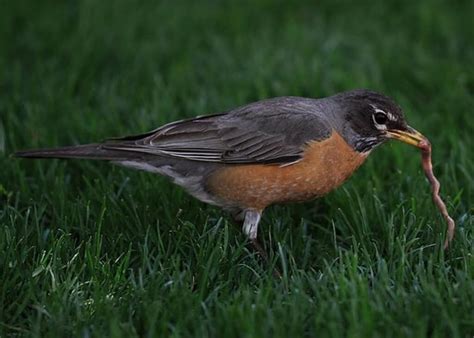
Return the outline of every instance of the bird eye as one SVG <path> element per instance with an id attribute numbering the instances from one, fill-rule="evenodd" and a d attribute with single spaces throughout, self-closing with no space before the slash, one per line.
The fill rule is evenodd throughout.
<path id="1" fill-rule="evenodd" d="M 384 113 L 380 112 L 376 112 L 373 116 L 374 120 L 376 124 L 383 125 L 387 123 L 388 119 L 387 115 Z"/>

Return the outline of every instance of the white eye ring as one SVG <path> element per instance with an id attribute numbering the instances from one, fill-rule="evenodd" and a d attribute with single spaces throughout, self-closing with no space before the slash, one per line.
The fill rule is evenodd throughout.
<path id="1" fill-rule="evenodd" d="M 387 130 L 387 127 L 385 123 L 383 124 L 378 123 L 375 118 L 376 114 L 384 114 L 387 119 L 388 122 L 389 117 L 387 113 L 381 109 L 375 108 L 374 107 L 375 113 L 372 114 L 372 118 L 375 126 L 378 130 Z"/>

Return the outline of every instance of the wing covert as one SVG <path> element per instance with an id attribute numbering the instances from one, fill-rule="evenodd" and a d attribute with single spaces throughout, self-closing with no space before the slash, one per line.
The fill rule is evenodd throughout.
<path id="1" fill-rule="evenodd" d="M 257 102 L 228 112 L 224 114 L 205 116 L 174 122 L 146 134 L 127 137 L 106 142 L 103 147 L 111 149 L 146 153 L 159 156 L 166 156 L 197 161 L 209 162 L 250 164 L 255 163 L 278 163 L 283 164 L 298 160 L 301 156 L 306 143 L 313 140 L 321 140 L 330 137 L 332 130 L 322 117 L 311 112 L 306 112 L 299 106 L 292 104 L 278 104 L 275 99 Z"/>

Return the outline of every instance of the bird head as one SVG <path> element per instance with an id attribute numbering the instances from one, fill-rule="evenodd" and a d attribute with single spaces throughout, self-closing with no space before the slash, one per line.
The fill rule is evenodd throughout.
<path id="1" fill-rule="evenodd" d="M 407 124 L 402 109 L 390 98 L 382 94 L 367 90 L 354 90 L 341 93 L 332 97 L 339 107 L 338 111 L 342 116 L 343 122 L 340 127 L 342 133 L 353 147 L 360 152 L 369 152 L 375 147 L 390 139 L 396 139 L 419 148 L 422 141 L 428 141 L 423 135 Z"/>

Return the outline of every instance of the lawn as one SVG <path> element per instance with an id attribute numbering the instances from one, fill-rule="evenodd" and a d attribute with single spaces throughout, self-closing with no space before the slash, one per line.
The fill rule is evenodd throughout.
<path id="1" fill-rule="evenodd" d="M 3 1 L 0 12 L 0 336 L 67 337 L 300 337 L 472 337 L 474 333 L 474 57 L 473 1 L 238 1 L 81 1 Z M 286 95 L 322 97 L 353 88 L 370 88 L 391 95 L 404 109 L 410 124 L 432 139 L 434 168 L 442 185 L 442 194 L 458 226 L 453 247 L 443 252 L 445 225 L 433 204 L 417 150 L 394 142 L 380 147 L 344 186 L 316 201 L 268 208 L 258 233 L 274 265 L 284 272 L 282 279 L 273 278 L 272 271 L 246 245 L 245 238 L 223 211 L 196 201 L 163 177 L 91 161 L 31 161 L 15 159 L 10 154 L 21 149 L 83 143 L 148 131 L 173 120 L 222 111 L 263 98 Z"/>

